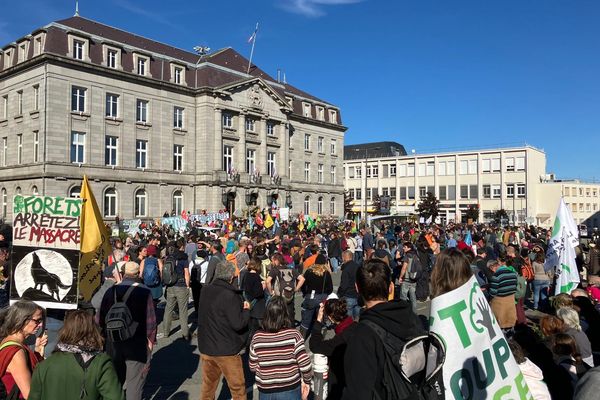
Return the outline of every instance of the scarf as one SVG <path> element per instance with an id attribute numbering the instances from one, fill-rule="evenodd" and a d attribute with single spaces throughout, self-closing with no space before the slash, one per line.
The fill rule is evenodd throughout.
<path id="1" fill-rule="evenodd" d="M 90 349 L 81 345 L 74 345 L 62 343 L 58 343 L 55 350 L 62 352 L 75 354 L 79 354 L 82 358 L 86 364 L 89 360 L 102 352 L 98 350 Z"/>

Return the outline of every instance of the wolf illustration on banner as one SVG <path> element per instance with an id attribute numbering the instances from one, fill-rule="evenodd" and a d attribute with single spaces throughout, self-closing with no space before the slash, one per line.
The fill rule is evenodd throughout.
<path id="1" fill-rule="evenodd" d="M 34 281 L 34 289 L 38 291 L 38 284 L 40 292 L 45 284 L 50 292 L 50 293 L 53 298 L 56 296 L 56 300 L 60 301 L 59 294 L 59 288 L 68 289 L 71 285 L 66 285 L 62 283 L 59 276 L 55 274 L 48 272 L 42 265 L 39 256 L 35 252 L 31 255 L 33 256 L 33 261 L 31 265 L 31 274 Z"/>

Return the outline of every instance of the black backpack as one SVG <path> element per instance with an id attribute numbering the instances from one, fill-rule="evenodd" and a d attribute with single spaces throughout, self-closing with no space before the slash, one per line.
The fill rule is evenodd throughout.
<path id="1" fill-rule="evenodd" d="M 289 268 L 280 268 L 278 274 L 274 287 L 274 295 L 283 297 L 288 304 L 294 301 L 295 286 L 294 270 Z"/>
<path id="2" fill-rule="evenodd" d="M 162 280 L 165 286 L 170 287 L 176 284 L 179 279 L 179 275 L 177 272 L 177 261 L 174 257 L 170 256 L 165 259 L 163 267 L 162 274 Z"/>
<path id="3" fill-rule="evenodd" d="M 413 282 L 418 280 L 422 274 L 422 266 L 419 258 L 417 254 L 412 254 L 408 256 L 408 265 L 407 269 L 405 273 L 405 278 Z"/>
<path id="4" fill-rule="evenodd" d="M 364 324 L 374 331 L 384 344 L 385 358 L 383 367 L 382 380 L 383 392 L 373 390 L 373 400 L 443 400 L 445 395 L 442 372 L 443 364 L 445 360 L 445 349 L 442 341 L 436 334 L 422 335 L 407 340 L 403 340 L 388 332 L 379 325 L 371 321 L 363 319 L 359 324 Z"/>
<path id="5" fill-rule="evenodd" d="M 130 311 L 126 303 L 130 295 L 137 284 L 137 283 L 130 286 L 125 293 L 121 301 L 117 301 L 117 289 L 118 285 L 114 285 L 114 303 L 110 308 L 105 318 L 105 327 L 107 338 L 113 342 L 118 342 L 127 340 L 133 337 L 138 327 L 138 322 L 134 321 Z"/>

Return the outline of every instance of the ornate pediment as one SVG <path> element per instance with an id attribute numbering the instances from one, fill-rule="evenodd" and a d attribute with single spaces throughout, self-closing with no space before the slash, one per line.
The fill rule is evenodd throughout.
<path id="1" fill-rule="evenodd" d="M 245 80 L 239 81 L 219 87 L 218 89 L 224 91 L 231 93 L 235 91 L 246 90 L 247 104 L 250 108 L 262 111 L 265 106 L 265 101 L 269 98 L 276 102 L 283 112 L 291 112 L 292 109 L 284 97 L 283 97 L 261 78 L 251 78 Z"/>

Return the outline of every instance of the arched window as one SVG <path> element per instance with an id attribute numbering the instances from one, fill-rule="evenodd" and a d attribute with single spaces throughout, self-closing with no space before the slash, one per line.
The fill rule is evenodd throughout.
<path id="1" fill-rule="evenodd" d="M 183 195 L 181 190 L 177 190 L 173 193 L 172 206 L 172 210 L 174 210 L 176 216 L 182 215 L 181 214 L 183 210 Z"/>
<path id="2" fill-rule="evenodd" d="M 80 197 L 81 187 L 79 186 L 74 186 L 69 190 L 68 195 L 68 197 L 74 198 L 78 198 Z"/>
<path id="3" fill-rule="evenodd" d="M 331 215 L 335 215 L 336 213 L 335 201 L 336 201 L 335 197 L 332 197 L 330 200 L 330 213 Z"/>
<path id="4" fill-rule="evenodd" d="M 317 209 L 317 213 L 320 215 L 324 214 L 323 213 L 323 197 L 318 197 Z"/>
<path id="5" fill-rule="evenodd" d="M 37 186 L 33 185 L 35 186 L 32 186 L 32 194 L 35 196 L 39 195 L 39 192 Z"/>
<path id="6" fill-rule="evenodd" d="M 22 191 L 21 190 L 20 186 L 17 186 L 15 190 L 15 194 L 21 194 Z"/>
<path id="7" fill-rule="evenodd" d="M 306 196 L 304 199 L 304 214 L 307 215 L 310 213 L 310 196 Z"/>
<path id="8" fill-rule="evenodd" d="M 117 214 L 117 191 L 113 188 L 109 188 L 105 190 L 104 197 L 104 217 L 115 217 Z"/>
<path id="9" fill-rule="evenodd" d="M 140 189 L 135 192 L 135 198 L 134 211 L 135 217 L 146 217 L 147 215 L 147 197 L 146 192 L 144 189 Z"/>
<path id="10" fill-rule="evenodd" d="M 1 201 L 2 213 L 2 217 L 5 218 L 7 214 L 8 200 L 7 191 L 4 187 L 1 191 Z"/>

